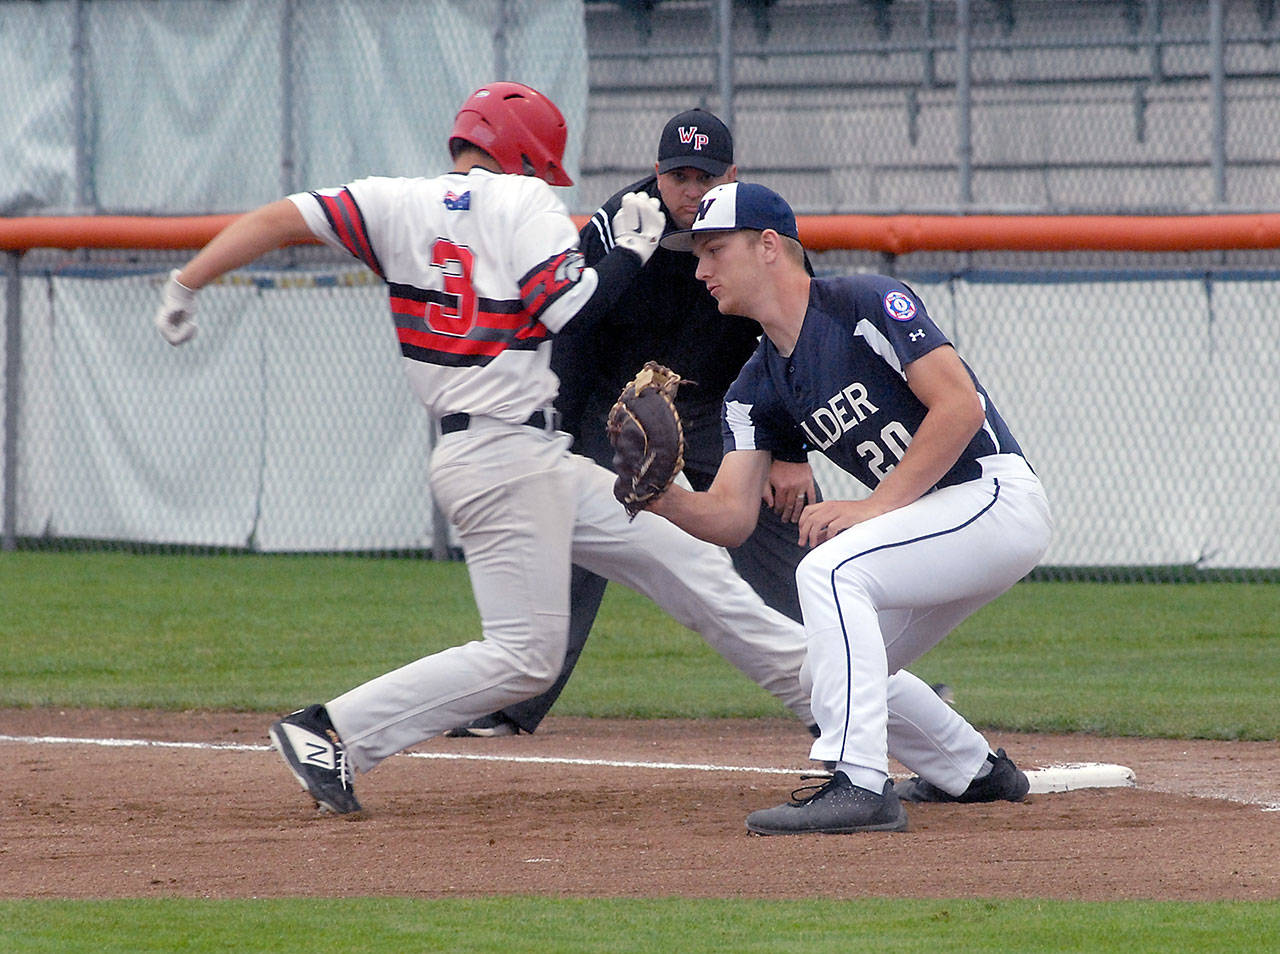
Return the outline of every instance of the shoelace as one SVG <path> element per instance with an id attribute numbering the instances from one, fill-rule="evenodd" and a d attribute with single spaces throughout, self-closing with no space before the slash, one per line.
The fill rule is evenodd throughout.
<path id="1" fill-rule="evenodd" d="M 324 728 L 324 732 L 335 753 L 336 770 L 340 781 L 344 789 L 348 790 L 352 789 L 352 781 L 354 774 L 349 767 L 344 745 L 338 736 L 336 730 L 331 725 Z"/>
<path id="2" fill-rule="evenodd" d="M 798 806 L 806 805 L 819 797 L 835 783 L 834 774 L 828 773 L 801 775 L 802 781 L 822 779 L 822 782 L 802 786 L 792 791 L 791 796 L 792 802 Z M 801 793 L 810 793 L 805 796 Z"/>
<path id="3" fill-rule="evenodd" d="M 354 774 L 349 767 L 344 745 L 339 742 L 335 744 L 339 777 L 344 789 L 349 790 L 352 788 L 352 780 Z"/>

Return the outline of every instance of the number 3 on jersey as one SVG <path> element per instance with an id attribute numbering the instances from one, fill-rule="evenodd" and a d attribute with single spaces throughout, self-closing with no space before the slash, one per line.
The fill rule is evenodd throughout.
<path id="1" fill-rule="evenodd" d="M 431 266 L 441 269 L 445 302 L 431 301 L 426 310 L 425 321 L 430 330 L 438 334 L 460 337 L 466 337 L 475 325 L 478 315 L 478 300 L 472 284 L 474 257 L 470 249 L 439 238 L 432 246 Z"/>

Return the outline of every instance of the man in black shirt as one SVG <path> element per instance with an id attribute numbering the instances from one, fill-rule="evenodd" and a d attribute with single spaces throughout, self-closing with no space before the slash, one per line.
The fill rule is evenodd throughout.
<path id="1" fill-rule="evenodd" d="M 613 307 L 585 333 L 557 336 L 551 363 L 561 382 L 557 406 L 563 417 L 563 428 L 574 436 L 573 450 L 611 468 L 613 453 L 604 428 L 608 411 L 626 383 L 649 359 L 661 362 L 697 384 L 681 386 L 677 399 L 686 441 L 684 474 L 695 490 L 705 490 L 714 478 L 722 458 L 721 405 L 726 391 L 758 344 L 760 325 L 741 317 L 720 314 L 716 301 L 694 274 L 698 262 L 692 254 L 660 248 L 627 287 L 619 290 Z M 588 266 L 600 260 L 615 246 L 612 221 L 627 191 L 659 197 L 670 232 L 690 228 L 703 195 L 714 186 L 736 180 L 731 131 L 706 110 L 692 109 L 673 116 L 661 132 L 654 174 L 624 187 L 602 205 L 580 231 L 580 246 Z M 804 454 L 791 461 L 775 461 L 756 531 L 742 546 L 729 550 L 736 569 L 769 606 L 799 622 L 801 618 L 794 571 L 804 553 L 794 520 L 818 492 Z M 556 683 L 542 694 L 450 732 L 455 736 L 492 736 L 534 731 L 560 694 L 576 664 L 603 598 L 606 579 L 573 567 L 569 643 L 564 666 Z"/>

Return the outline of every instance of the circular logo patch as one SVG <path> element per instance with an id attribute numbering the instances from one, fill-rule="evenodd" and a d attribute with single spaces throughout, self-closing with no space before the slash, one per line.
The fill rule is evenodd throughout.
<path id="1" fill-rule="evenodd" d="M 917 311 L 915 304 L 907 295 L 894 290 L 886 295 L 883 302 L 887 315 L 897 321 L 909 321 L 916 315 Z"/>

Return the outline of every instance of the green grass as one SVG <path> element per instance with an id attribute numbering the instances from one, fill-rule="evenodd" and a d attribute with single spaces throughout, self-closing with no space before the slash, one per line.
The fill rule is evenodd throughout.
<path id="1" fill-rule="evenodd" d="M 0 603 L 14 609 L 0 618 L 0 647 L 13 650 L 0 670 L 0 704 L 224 708 L 270 710 L 293 706 L 298 694 L 330 696 L 403 662 L 478 634 L 478 618 L 461 565 L 409 560 L 239 556 L 138 555 L 104 552 L 72 554 L 19 552 L 0 555 Z"/>
<path id="2" fill-rule="evenodd" d="M 304 701 L 329 697 L 410 660 L 480 636 L 479 620 L 463 564 L 404 559 L 321 557 L 209 556 L 18 552 L 0 555 L 0 698 L 0 705 L 40 705 L 287 710 Z M 618 587 L 609 599 L 584 661 L 583 696 L 572 690 L 558 711 L 570 714 L 629 716 L 747 716 L 784 713 L 781 706 L 720 659 L 699 638 L 635 595 Z"/>
<path id="3" fill-rule="evenodd" d="M 1280 902 L 1190 904 L 956 900 L 777 901 L 357 898 L 277 900 L 0 901 L 0 951 L 27 954 L 255 951 L 465 952 L 706 952 L 742 954 L 850 950 L 909 952 L 1087 952 L 1272 951 L 1280 928 Z M 21 552 L 0 554 L 0 704 L 280 710 L 331 696 L 403 662 L 478 635 L 478 620 L 462 565 L 402 559 Z M 1026 582 L 977 615 L 913 668 L 926 679 L 951 682 L 965 715 L 985 727 L 1178 737 L 1280 739 L 1280 710 L 1272 699 L 1280 678 L 1280 587 L 1266 584 L 1106 584 Z M 594 634 L 556 713 L 595 716 L 758 716 L 783 714 L 776 702 L 643 599 L 612 586 Z"/>
<path id="4" fill-rule="evenodd" d="M 122 553 L 0 553 L 0 704 L 235 709 L 273 712 L 332 696 L 406 661 L 478 636 L 479 622 L 462 564 L 346 557 L 137 555 Z M 1280 739 L 1280 707 L 1274 706 L 1274 687 L 1280 683 L 1280 587 L 1267 583 L 1111 584 L 1033 582 L 1021 584 L 971 619 L 913 667 L 919 676 L 955 686 L 960 709 L 978 725 L 1005 730 L 1084 731 L 1115 735 L 1249 739 Z M 784 714 L 781 706 L 642 597 L 612 586 L 582 661 L 555 711 L 560 714 L 625 717 L 756 716 Z"/>
<path id="5" fill-rule="evenodd" d="M 1095 903 L 959 900 L 915 901 L 868 900 L 795 902 L 684 900 L 455 899 L 434 901 L 393 898 L 312 901 L 250 901 L 0 902 L 0 949 L 13 954 L 141 954 L 164 951 L 210 954 L 239 951 L 273 954 L 320 951 L 463 952 L 470 954 L 558 954 L 562 952 L 720 954 L 811 954 L 815 951 L 891 950 L 896 954 L 970 954 L 977 951 L 1028 952 L 1159 954 L 1228 950 L 1235 954 L 1271 953 L 1280 920 L 1280 903 Z"/>
<path id="6" fill-rule="evenodd" d="M 972 721 L 995 728 L 1031 731 L 1091 732 L 1115 735 L 1259 740 L 1280 738 L 1280 712 L 1274 704 L 1275 686 L 1280 683 L 1280 585 L 1259 583 L 1143 584 L 1024 583 L 978 613 L 912 668 L 923 678 L 955 684 L 960 707 Z"/>

